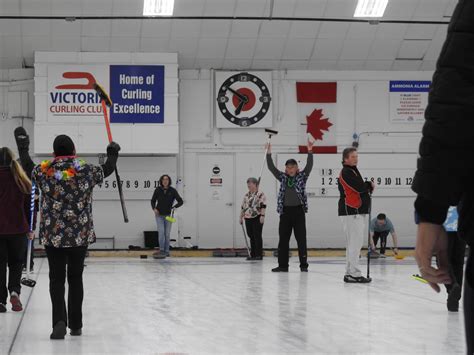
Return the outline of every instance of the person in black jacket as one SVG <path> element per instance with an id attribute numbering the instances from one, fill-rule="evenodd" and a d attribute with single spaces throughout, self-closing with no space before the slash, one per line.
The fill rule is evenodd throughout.
<path id="1" fill-rule="evenodd" d="M 346 148 L 343 152 L 343 168 L 340 174 L 338 187 L 340 194 L 338 213 L 340 217 L 346 237 L 347 242 L 346 255 L 346 272 L 344 278 L 344 282 L 349 283 L 367 283 L 372 282 L 370 278 L 363 277 L 359 265 L 359 258 L 361 249 L 363 245 L 369 211 L 371 202 L 370 195 L 374 188 L 374 184 L 370 182 L 365 182 L 357 168 L 358 160 L 357 148 Z"/>
<path id="2" fill-rule="evenodd" d="M 183 201 L 176 189 L 171 186 L 172 181 L 169 175 L 162 175 L 159 180 L 159 186 L 155 190 L 151 200 L 151 206 L 155 214 L 159 237 L 160 257 L 169 257 L 171 222 L 167 221 L 166 217 L 171 215 L 174 209 L 178 208 L 183 205 Z M 173 205 L 175 201 L 178 202 L 174 205 Z"/>
<path id="3" fill-rule="evenodd" d="M 417 233 L 416 258 L 422 276 L 436 292 L 440 292 L 439 284 L 449 284 L 453 283 L 449 268 L 448 247 L 448 237 L 442 225 L 445 220 L 449 206 L 458 206 L 458 233 L 470 247 L 470 253 L 466 266 L 464 288 L 464 302 L 465 330 L 468 354 L 474 354 L 474 262 L 472 254 L 472 248 L 474 244 L 474 186 L 473 182 L 474 166 L 472 159 L 474 150 L 474 0 L 459 0 L 451 19 L 446 40 L 439 57 L 436 70 L 434 74 L 425 116 L 425 123 L 419 149 L 420 156 L 412 188 L 417 194 L 415 209 L 420 220 Z M 438 257 L 438 268 L 432 267 L 432 257 L 434 253 Z"/>

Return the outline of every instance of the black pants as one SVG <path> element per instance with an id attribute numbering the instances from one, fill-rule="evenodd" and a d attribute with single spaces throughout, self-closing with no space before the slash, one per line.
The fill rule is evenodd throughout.
<path id="1" fill-rule="evenodd" d="M 449 263 L 450 269 L 454 278 L 453 282 L 458 283 L 462 288 L 463 282 L 464 264 L 465 258 L 466 246 L 466 242 L 458 236 L 457 232 L 448 232 L 448 253 Z M 445 285 L 448 292 L 452 289 L 452 285 Z"/>
<path id="2" fill-rule="evenodd" d="M 83 281 L 82 277 L 84 266 L 84 261 L 88 247 L 62 248 L 46 247 L 46 251 L 49 263 L 50 293 L 53 313 L 52 317 L 53 327 L 61 320 L 68 324 L 70 329 L 82 329 L 82 321 Z M 67 278 L 69 287 L 68 294 L 68 304 L 66 309 L 65 298 L 65 291 L 66 267 L 67 265 Z"/>
<path id="3" fill-rule="evenodd" d="M 263 254 L 263 244 L 262 235 L 263 225 L 260 221 L 260 216 L 253 218 L 245 219 L 246 230 L 250 240 L 251 248 L 251 257 L 261 257 Z"/>
<path id="4" fill-rule="evenodd" d="M 467 343 L 468 354 L 474 354 L 474 260 L 473 255 L 472 246 L 470 246 L 469 255 L 467 262 L 465 278 L 464 295 L 464 308 L 465 324 L 465 328 Z"/>
<path id="5" fill-rule="evenodd" d="M 284 268 L 289 268 L 289 247 L 291 234 L 294 232 L 298 247 L 300 267 L 308 267 L 307 258 L 307 247 L 306 232 L 305 213 L 302 206 L 288 207 L 284 206 L 283 214 L 280 215 L 279 232 L 278 259 L 279 267 Z"/>
<path id="6" fill-rule="evenodd" d="M 374 245 L 376 248 L 379 238 L 381 243 L 380 249 L 380 253 L 382 254 L 385 254 L 387 242 L 387 238 L 390 232 L 388 231 L 385 231 L 381 232 L 374 232 L 373 237 Z"/>
<path id="7" fill-rule="evenodd" d="M 20 295 L 21 289 L 21 280 L 23 261 L 23 257 L 27 239 L 26 235 L 15 235 L 13 236 L 0 236 L 0 303 L 6 304 L 8 292 L 15 292 Z M 7 286 L 7 263 L 9 272 L 8 277 L 8 289 Z"/>

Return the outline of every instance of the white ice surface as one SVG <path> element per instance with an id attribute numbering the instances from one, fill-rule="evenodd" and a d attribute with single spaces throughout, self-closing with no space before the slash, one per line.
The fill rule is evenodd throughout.
<path id="1" fill-rule="evenodd" d="M 157 354 L 168 353 L 193 354 L 463 354 L 465 350 L 462 312 L 455 314 L 448 314 L 445 303 L 446 293 L 436 294 L 427 286 L 410 278 L 418 271 L 412 259 L 397 261 L 390 259 L 373 261 L 371 271 L 374 281 L 369 285 L 344 284 L 342 280 L 344 269 L 343 258 L 310 258 L 310 273 L 300 273 L 296 258 L 291 259 L 289 273 L 274 274 L 269 271 L 277 263 L 274 258 L 268 257 L 262 262 L 249 262 L 234 258 L 174 258 L 163 260 L 92 258 L 86 260 L 85 281 L 84 325 L 82 338 L 67 335 L 65 341 L 51 341 L 49 337 L 51 326 L 51 308 L 48 290 L 48 267 L 46 259 L 38 259 L 36 266 L 38 283 L 33 290 L 23 288 L 22 299 L 26 309 L 24 314 L 10 312 L 0 315 L 0 354 L 8 354 L 10 347 L 12 354 Z"/>

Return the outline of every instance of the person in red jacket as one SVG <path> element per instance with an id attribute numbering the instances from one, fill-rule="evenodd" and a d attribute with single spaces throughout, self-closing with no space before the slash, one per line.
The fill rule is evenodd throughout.
<path id="1" fill-rule="evenodd" d="M 20 299 L 21 285 L 21 278 L 24 256 L 24 252 L 27 242 L 27 234 L 31 240 L 34 233 L 30 233 L 29 220 L 29 208 L 26 202 L 31 192 L 31 182 L 9 148 L 4 147 L 0 149 L 0 263 L 0 313 L 6 312 L 6 303 L 9 290 L 13 312 L 17 312 L 23 309 Z M 7 290 L 7 263 L 9 271 L 8 284 Z"/>
<path id="2" fill-rule="evenodd" d="M 371 202 L 370 195 L 374 188 L 374 184 L 370 182 L 365 182 L 357 168 L 358 160 L 357 148 L 344 148 L 343 155 L 343 168 L 340 173 L 338 186 L 340 194 L 338 213 L 340 217 L 346 237 L 347 242 L 346 255 L 346 272 L 344 278 L 344 282 L 349 283 L 370 283 L 371 279 L 362 276 L 359 266 L 359 258 L 361 249 L 363 245 Z"/>

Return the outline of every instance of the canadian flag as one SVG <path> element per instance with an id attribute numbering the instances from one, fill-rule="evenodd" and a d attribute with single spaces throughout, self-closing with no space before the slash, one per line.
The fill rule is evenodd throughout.
<path id="1" fill-rule="evenodd" d="M 307 153 L 307 142 L 309 138 L 314 141 L 313 153 L 337 153 L 336 129 L 335 125 L 336 121 L 337 103 L 337 82 L 296 82 L 297 101 L 299 120 L 299 153 Z"/>

